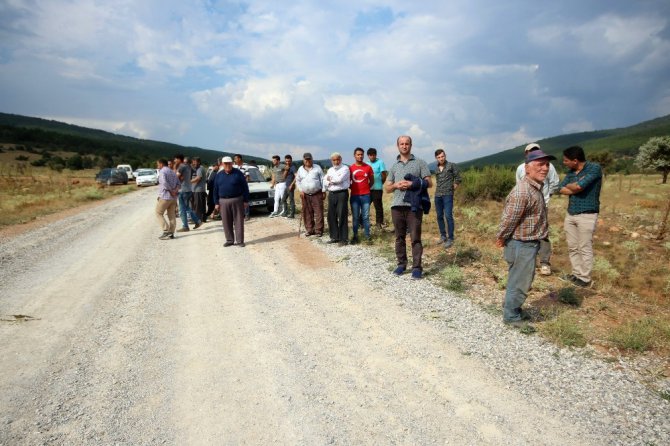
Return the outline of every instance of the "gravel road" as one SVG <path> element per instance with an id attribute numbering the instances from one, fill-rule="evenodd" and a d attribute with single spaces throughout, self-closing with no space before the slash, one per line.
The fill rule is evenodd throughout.
<path id="1" fill-rule="evenodd" d="M 246 226 L 247 247 L 224 248 L 221 226 L 215 221 L 170 241 L 159 241 L 153 210 L 155 189 L 145 189 L 0 242 L 0 445 L 145 444 L 291 444 L 505 444 L 670 444 L 670 404 L 636 381 L 635 376 L 614 364 L 606 364 L 502 326 L 499 319 L 425 281 L 392 277 L 388 264 L 361 246 L 336 247 L 297 236 L 297 222 L 258 215 Z"/>

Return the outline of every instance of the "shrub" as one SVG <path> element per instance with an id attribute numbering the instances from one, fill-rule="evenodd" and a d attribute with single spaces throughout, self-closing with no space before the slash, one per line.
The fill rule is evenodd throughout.
<path id="1" fill-rule="evenodd" d="M 621 275 L 610 263 L 606 258 L 600 257 L 596 257 L 594 260 L 593 271 L 599 273 L 611 281 L 615 280 Z"/>
<path id="2" fill-rule="evenodd" d="M 24 155 L 20 155 L 15 158 L 16 161 L 28 161 L 29 159 L 30 158 Z"/>
<path id="3" fill-rule="evenodd" d="M 486 166 L 483 170 L 479 171 L 472 169 L 466 171 L 462 173 L 462 181 L 457 196 L 461 202 L 471 202 L 475 200 L 489 200 L 501 201 L 505 198 L 516 182 L 515 177 L 515 172 L 508 168 Z"/>
<path id="4" fill-rule="evenodd" d="M 574 306 L 580 306 L 582 302 L 582 297 L 577 294 L 574 287 L 564 287 L 559 290 L 558 295 L 558 300 L 563 303 Z"/>
<path id="5" fill-rule="evenodd" d="M 670 330 L 668 324 L 651 318 L 646 317 L 635 321 L 631 321 L 615 329 L 610 337 L 610 341 L 614 343 L 617 347 L 624 349 L 640 351 L 641 352 L 651 349 L 655 343 L 661 343 L 670 339 Z"/>
<path id="6" fill-rule="evenodd" d="M 461 270 L 457 265 L 451 265 L 446 267 L 442 273 L 442 278 L 445 284 L 445 287 L 451 291 L 460 292 L 464 291 L 465 287 L 465 283 L 463 274 Z"/>

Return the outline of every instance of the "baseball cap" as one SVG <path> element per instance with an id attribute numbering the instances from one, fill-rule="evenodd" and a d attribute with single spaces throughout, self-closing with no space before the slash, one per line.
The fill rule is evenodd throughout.
<path id="1" fill-rule="evenodd" d="M 542 159 L 556 160 L 556 157 L 552 155 L 547 154 L 540 150 L 534 150 L 530 152 L 528 152 L 526 158 L 525 163 L 528 163 L 535 160 Z"/>
<path id="2" fill-rule="evenodd" d="M 312 154 L 308 152 L 306 152 L 305 154 L 304 152 L 303 159 L 312 159 Z"/>
<path id="3" fill-rule="evenodd" d="M 540 149 L 541 149 L 540 145 L 536 143 L 530 143 L 532 144 L 528 144 L 525 148 L 525 153 L 527 153 L 535 149 L 539 150 Z"/>
<path id="4" fill-rule="evenodd" d="M 231 157 L 227 156 L 226 156 L 222 158 L 221 162 L 224 163 L 232 163 L 233 161 Z"/>

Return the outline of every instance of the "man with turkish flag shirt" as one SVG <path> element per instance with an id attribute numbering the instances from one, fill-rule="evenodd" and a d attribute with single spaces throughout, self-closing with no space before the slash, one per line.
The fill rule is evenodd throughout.
<path id="1" fill-rule="evenodd" d="M 352 212 L 353 237 L 350 243 L 354 244 L 359 242 L 358 235 L 358 229 L 362 216 L 362 221 L 364 229 L 364 235 L 366 240 L 370 240 L 370 234 L 369 213 L 371 200 L 370 193 L 371 187 L 374 182 L 374 174 L 372 168 L 367 164 L 363 162 L 364 152 L 363 148 L 357 147 L 354 152 L 355 163 L 350 166 L 351 178 L 351 192 L 350 201 Z"/>

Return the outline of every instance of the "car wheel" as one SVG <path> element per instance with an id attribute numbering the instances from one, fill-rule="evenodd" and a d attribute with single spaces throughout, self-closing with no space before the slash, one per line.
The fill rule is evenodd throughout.
<path id="1" fill-rule="evenodd" d="M 128 184 L 128 180 L 126 180 L 126 182 L 125 180 L 123 184 L 126 185 Z"/>

